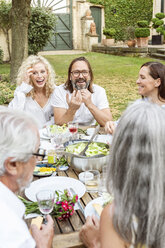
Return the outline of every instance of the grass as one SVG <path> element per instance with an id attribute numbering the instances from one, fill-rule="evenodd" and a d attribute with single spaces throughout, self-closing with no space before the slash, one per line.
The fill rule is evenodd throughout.
<path id="1" fill-rule="evenodd" d="M 138 75 L 139 69 L 142 64 L 153 59 L 149 58 L 129 57 L 114 56 L 112 55 L 97 53 L 87 53 L 82 55 L 88 59 L 91 64 L 94 74 L 94 83 L 95 83 L 105 88 L 110 105 L 114 120 L 118 119 L 125 108 L 127 107 L 128 103 L 140 97 L 138 96 L 136 82 Z M 57 83 L 58 85 L 65 82 L 67 75 L 68 66 L 73 59 L 81 55 L 53 55 L 51 56 L 45 56 L 49 61 L 52 65 L 55 70 L 57 77 Z M 10 69 L 8 64 L 0 65 L 0 74 L 9 74 Z"/>

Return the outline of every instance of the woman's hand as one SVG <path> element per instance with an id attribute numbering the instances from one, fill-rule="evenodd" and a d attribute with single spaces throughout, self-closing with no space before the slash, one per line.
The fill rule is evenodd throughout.
<path id="1" fill-rule="evenodd" d="M 114 122 L 112 121 L 108 121 L 107 123 L 106 121 L 105 128 L 105 132 L 108 133 L 113 134 L 115 130 L 116 126 Z"/>
<path id="2" fill-rule="evenodd" d="M 90 216 L 87 217 L 86 222 L 81 229 L 79 234 L 80 238 L 85 245 L 86 247 L 91 248 L 100 248 L 100 242 L 99 225 L 100 225 L 99 221 L 96 216 L 93 215 L 92 217 Z"/>
<path id="3" fill-rule="evenodd" d="M 33 68 L 29 68 L 29 70 L 28 68 L 24 76 L 23 81 L 24 82 L 28 84 L 30 83 L 30 77 L 33 73 Z"/>

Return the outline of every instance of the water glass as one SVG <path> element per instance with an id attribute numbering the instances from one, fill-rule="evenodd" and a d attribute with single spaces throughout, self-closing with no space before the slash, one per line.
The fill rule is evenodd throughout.
<path id="1" fill-rule="evenodd" d="M 98 192 L 100 177 L 100 172 L 97 170 L 87 170 L 89 171 L 85 171 L 85 181 L 86 191 L 90 193 L 96 193 Z"/>
<path id="2" fill-rule="evenodd" d="M 61 133 L 58 133 L 54 134 L 54 135 L 51 139 L 51 143 L 54 148 L 57 149 L 61 147 L 63 141 L 63 137 Z"/>
<path id="3" fill-rule="evenodd" d="M 99 196 L 103 196 L 103 194 L 107 192 L 106 185 L 106 180 L 107 166 L 106 165 L 102 167 L 102 172 L 100 176 L 99 187 L 98 192 Z"/>
<path id="4" fill-rule="evenodd" d="M 50 190 L 43 190 L 39 191 L 36 195 L 36 197 L 38 204 L 40 212 L 44 214 L 45 215 L 46 215 L 52 212 L 54 205 L 55 195 L 54 191 Z"/>

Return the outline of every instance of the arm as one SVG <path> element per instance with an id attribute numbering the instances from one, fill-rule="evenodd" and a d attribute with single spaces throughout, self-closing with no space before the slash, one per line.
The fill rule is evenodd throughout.
<path id="1" fill-rule="evenodd" d="M 92 94 L 86 89 L 83 89 L 82 91 L 81 89 L 82 99 L 84 103 L 91 113 L 96 121 L 102 126 L 106 126 L 105 125 L 107 121 L 111 121 L 112 119 L 112 115 L 109 108 L 106 108 L 100 109 L 96 106 L 93 103 L 91 97 Z M 104 96 L 103 94 L 103 97 L 106 97 L 106 95 Z"/>
<path id="2" fill-rule="evenodd" d="M 91 216 L 88 216 L 85 224 L 80 231 L 79 235 L 80 237 L 80 238 L 85 245 L 86 247 L 91 248 L 100 248 L 100 240 L 99 225 L 99 221 L 94 214 L 91 218 Z"/>
<path id="3" fill-rule="evenodd" d="M 68 109 L 58 107 L 54 107 L 54 113 L 55 123 L 58 125 L 63 125 L 64 123 L 68 123 L 68 122 L 73 120 L 74 117 L 76 112 L 79 108 L 81 106 L 82 100 L 81 94 L 80 91 L 73 91 L 73 93 L 71 97 L 71 99 L 69 102 L 69 97 L 68 93 L 66 96 L 66 100 L 69 107 Z"/>
<path id="4" fill-rule="evenodd" d="M 28 84 L 23 82 L 20 86 L 17 87 L 14 93 L 14 99 L 10 102 L 8 107 L 10 108 L 23 110 L 24 108 L 25 103 L 26 99 L 26 94 L 30 92 L 31 91 L 33 87 L 32 86 Z"/>
<path id="5" fill-rule="evenodd" d="M 113 224 L 113 211 L 114 205 L 112 204 L 108 204 L 104 209 L 101 216 L 100 225 L 100 232 L 101 248 L 124 248 L 129 247 L 128 244 L 127 244 L 123 241 L 119 235 L 115 230 Z"/>
<path id="6" fill-rule="evenodd" d="M 36 242 L 36 248 L 51 248 L 52 246 L 53 239 L 54 235 L 54 230 L 53 225 L 54 223 L 50 215 L 48 215 L 47 218 L 47 222 L 46 224 L 42 224 L 40 231 L 35 224 L 31 226 L 32 235 L 33 237 Z"/>

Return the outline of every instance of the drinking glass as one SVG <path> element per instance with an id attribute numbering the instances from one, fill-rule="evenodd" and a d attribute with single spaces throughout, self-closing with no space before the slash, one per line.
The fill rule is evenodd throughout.
<path id="1" fill-rule="evenodd" d="M 85 181 L 86 191 L 90 193 L 96 193 L 98 192 L 99 184 L 100 176 L 100 172 L 97 170 L 89 170 L 85 172 Z"/>
<path id="2" fill-rule="evenodd" d="M 58 133 L 54 134 L 54 135 L 51 139 L 51 143 L 55 149 L 61 148 L 60 147 L 62 143 L 63 139 L 63 138 L 61 133 Z"/>
<path id="3" fill-rule="evenodd" d="M 78 128 L 78 123 L 74 122 L 69 122 L 68 124 L 68 128 L 71 135 L 71 140 L 73 140 L 77 138 Z"/>
<path id="4" fill-rule="evenodd" d="M 107 165 L 104 165 L 102 168 L 102 172 L 100 176 L 99 187 L 98 192 L 99 196 L 103 196 L 105 192 L 106 193 L 107 193 L 106 184 L 106 179 L 107 169 Z"/>
<path id="5" fill-rule="evenodd" d="M 51 213 L 53 209 L 54 205 L 55 195 L 54 191 L 50 190 L 43 190 L 39 191 L 36 195 L 36 197 L 38 204 L 40 212 L 44 215 L 44 221 L 45 223 L 46 219 L 47 214 Z"/>

